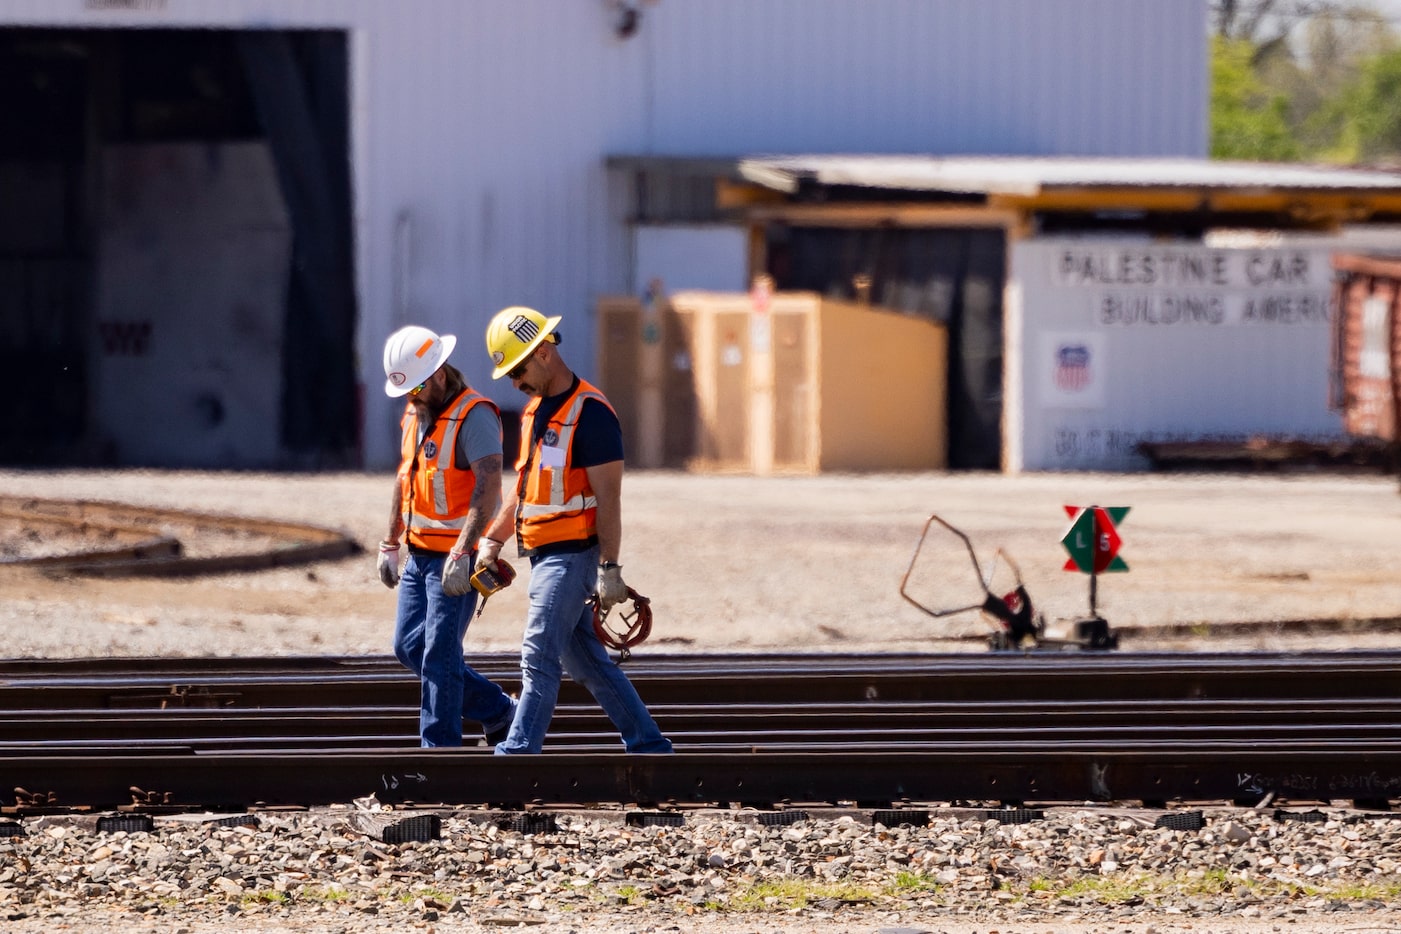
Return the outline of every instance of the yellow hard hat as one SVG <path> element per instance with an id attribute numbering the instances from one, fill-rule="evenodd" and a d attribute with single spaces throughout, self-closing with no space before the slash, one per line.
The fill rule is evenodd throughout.
<path id="1" fill-rule="evenodd" d="M 512 306 L 499 311 L 492 319 L 486 331 L 486 346 L 495 367 L 491 378 L 499 379 L 513 369 L 540 345 L 555 329 L 562 319 L 558 315 L 547 318 L 536 310 L 522 306 Z"/>

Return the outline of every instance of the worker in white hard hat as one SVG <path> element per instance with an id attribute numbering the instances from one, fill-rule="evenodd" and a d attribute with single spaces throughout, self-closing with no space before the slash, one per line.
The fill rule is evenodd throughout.
<path id="1" fill-rule="evenodd" d="M 399 590 L 393 646 L 396 657 L 421 679 L 420 738 L 423 747 L 462 746 L 464 716 L 480 723 L 490 745 L 502 741 L 512 721 L 515 702 L 497 685 L 466 664 L 462 646 L 478 593 L 469 585 L 475 558 L 474 546 L 501 499 L 502 437 L 499 413 L 495 404 L 471 388 L 461 372 L 446 362 L 457 339 L 412 324 L 391 334 L 384 346 L 385 393 L 392 398 L 407 397 L 401 420 L 401 461 L 394 486 L 387 536 L 380 542 L 377 568 L 382 583 Z M 400 570 L 401 538 L 408 554 Z"/>
<path id="2" fill-rule="evenodd" d="M 602 612 L 629 598 L 619 564 L 621 541 L 622 434 L 616 413 L 601 391 L 571 372 L 560 353 L 559 317 L 546 317 L 534 309 L 517 306 L 496 313 L 486 331 L 486 345 L 494 365 L 493 378 L 505 376 L 530 399 L 523 412 L 516 481 L 479 543 L 476 566 L 494 568 L 504 542 L 514 535 L 520 553 L 530 560 L 529 609 L 522 642 L 522 687 L 515 719 L 506 738 L 495 747 L 498 754 L 540 753 L 555 707 L 564 672 L 587 688 L 617 727 L 628 753 L 665 753 L 673 750 L 626 675 L 607 654 L 593 627 L 594 609 L 587 601 L 595 597 Z"/>

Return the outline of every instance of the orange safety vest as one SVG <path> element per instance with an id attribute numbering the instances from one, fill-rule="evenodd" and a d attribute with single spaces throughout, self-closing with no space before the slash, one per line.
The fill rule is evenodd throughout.
<path id="1" fill-rule="evenodd" d="M 518 545 L 523 555 L 530 555 L 540 546 L 559 542 L 586 541 L 596 537 L 597 502 L 585 469 L 572 465 L 572 440 L 585 400 L 595 399 L 612 409 L 611 404 L 596 387 L 581 378 L 574 392 L 551 417 L 537 444 L 533 424 L 540 397 L 531 398 L 522 415 L 521 445 L 516 467 L 519 473 L 517 490 L 519 498 L 516 516 Z"/>
<path id="2" fill-rule="evenodd" d="M 401 421 L 401 463 L 398 472 L 402 516 L 410 545 L 437 552 L 450 552 L 465 525 L 475 484 L 473 470 L 456 468 L 454 462 L 459 431 L 470 410 L 478 404 L 486 404 L 499 414 L 498 406 L 469 387 L 451 401 L 420 441 L 417 411 L 412 403 L 408 403 Z"/>

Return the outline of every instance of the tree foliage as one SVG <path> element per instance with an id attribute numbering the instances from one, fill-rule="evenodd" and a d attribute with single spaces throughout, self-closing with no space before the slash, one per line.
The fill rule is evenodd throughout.
<path id="1" fill-rule="evenodd" d="M 1213 157 L 1272 161 L 1391 162 L 1401 159 L 1401 45 L 1384 17 L 1357 0 L 1211 0 L 1212 59 L 1211 148 Z"/>
<path id="2" fill-rule="evenodd" d="M 1212 35 L 1224 39 L 1244 41 L 1252 47 L 1257 58 L 1266 58 L 1276 53 L 1288 43 L 1291 33 L 1302 24 L 1327 16 L 1345 14 L 1350 5 L 1344 0 L 1211 0 L 1210 7 Z"/>
<path id="3" fill-rule="evenodd" d="M 1349 89 L 1344 101 L 1345 131 L 1356 140 L 1356 160 L 1371 162 L 1394 161 L 1401 152 L 1401 50 L 1393 49 L 1370 58 L 1364 63 L 1358 78 Z"/>
<path id="4" fill-rule="evenodd" d="M 1217 37 L 1213 41 L 1211 116 L 1211 154 L 1213 158 L 1276 161 L 1291 161 L 1299 158 L 1300 151 L 1288 120 L 1288 99 L 1284 94 L 1268 89 L 1251 66 L 1254 50 L 1248 42 Z"/>

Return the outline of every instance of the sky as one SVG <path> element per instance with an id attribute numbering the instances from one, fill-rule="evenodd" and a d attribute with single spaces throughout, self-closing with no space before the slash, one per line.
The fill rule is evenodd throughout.
<path id="1" fill-rule="evenodd" d="M 1369 6 L 1387 19 L 1393 32 L 1401 40 L 1401 0 L 1341 0 L 1359 6 Z M 1302 48 L 1292 41 L 1291 44 L 1297 53 L 1302 52 Z M 1291 39 L 1297 40 L 1301 37 L 1297 27 Z M 1297 26 L 1302 26 L 1302 22 Z"/>
<path id="2" fill-rule="evenodd" d="M 1369 5 L 1388 19 L 1393 29 L 1401 33 L 1401 0 L 1359 0 L 1359 5 Z"/>
<path id="3" fill-rule="evenodd" d="M 1401 26 L 1401 0 L 1371 0 L 1373 7 L 1385 15 L 1392 24 L 1394 28 Z"/>

